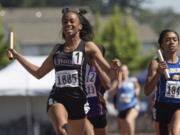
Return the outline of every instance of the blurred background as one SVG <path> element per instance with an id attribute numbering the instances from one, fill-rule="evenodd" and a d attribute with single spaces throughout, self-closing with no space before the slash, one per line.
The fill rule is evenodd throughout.
<path id="1" fill-rule="evenodd" d="M 17 61 L 9 61 L 6 55 L 6 50 L 8 47 L 8 35 L 10 31 L 14 31 L 15 48 L 24 55 L 31 61 L 36 64 L 40 65 L 47 56 L 55 44 L 64 42 L 61 36 L 61 9 L 64 7 L 87 8 L 88 12 L 87 17 L 94 29 L 94 41 L 98 44 L 102 44 L 106 49 L 106 57 L 109 61 L 114 57 L 118 58 L 129 67 L 132 76 L 135 76 L 138 80 L 141 86 L 141 93 L 140 112 L 136 124 L 138 134 L 144 134 L 142 133 L 152 134 L 154 132 L 151 119 L 151 97 L 145 97 L 143 93 L 143 86 L 146 78 L 148 62 L 154 57 L 156 56 L 157 42 L 160 31 L 166 28 L 170 28 L 180 33 L 180 4 L 179 0 L 126 0 L 53 0 L 0 0 L 0 135 L 55 135 L 46 113 L 46 105 L 48 94 L 50 91 L 54 81 L 54 70 L 41 80 L 37 80 L 23 69 Z M 109 135 L 118 133 L 116 118 L 117 113 L 113 105 L 112 100 L 107 94 L 105 95 L 108 111 L 108 129 Z"/>

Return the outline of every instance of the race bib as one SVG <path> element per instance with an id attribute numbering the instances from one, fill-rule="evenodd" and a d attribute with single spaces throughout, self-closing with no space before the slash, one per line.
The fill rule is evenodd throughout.
<path id="1" fill-rule="evenodd" d="M 83 53 L 79 51 L 74 51 L 72 55 L 72 64 L 81 65 L 83 56 Z"/>
<path id="2" fill-rule="evenodd" d="M 119 101 L 123 103 L 130 103 L 132 98 L 132 96 L 127 94 L 124 94 L 122 93 L 119 98 Z"/>
<path id="3" fill-rule="evenodd" d="M 65 87 L 78 87 L 79 82 L 78 81 L 78 71 L 76 70 L 62 70 L 64 71 L 60 71 L 56 72 L 56 78 L 55 82 L 56 80 L 56 86 L 58 87 L 62 87 L 60 88 Z"/>
<path id="4" fill-rule="evenodd" d="M 90 82 L 88 82 L 87 81 L 86 86 L 87 97 L 96 97 L 97 95 L 96 91 L 96 87 L 95 87 L 94 83 Z"/>
<path id="5" fill-rule="evenodd" d="M 95 83 L 96 79 L 96 73 L 94 72 L 89 72 L 88 76 L 87 77 L 87 82 Z"/>
<path id="6" fill-rule="evenodd" d="M 178 81 L 167 81 L 166 84 L 166 88 L 165 97 L 173 98 L 180 99 L 180 82 Z"/>

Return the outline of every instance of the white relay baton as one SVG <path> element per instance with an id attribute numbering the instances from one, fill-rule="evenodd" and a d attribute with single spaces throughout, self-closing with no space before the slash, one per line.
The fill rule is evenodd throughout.
<path id="1" fill-rule="evenodd" d="M 160 61 L 164 61 L 164 58 L 163 57 L 160 49 L 158 49 L 158 57 Z M 165 75 L 166 79 L 169 79 L 170 77 L 168 70 L 169 69 L 165 69 Z"/>
<path id="2" fill-rule="evenodd" d="M 14 39 L 14 35 L 13 32 L 10 32 L 9 35 L 9 48 L 12 49 L 13 49 L 13 46 L 14 42 L 13 44 Z M 11 54 L 10 52 L 8 56 L 10 61 L 11 59 L 12 61 L 13 57 L 12 52 Z"/>

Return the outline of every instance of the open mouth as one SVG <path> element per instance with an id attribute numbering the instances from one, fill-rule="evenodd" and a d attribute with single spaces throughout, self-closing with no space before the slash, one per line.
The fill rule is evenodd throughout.
<path id="1" fill-rule="evenodd" d="M 65 31 L 63 32 L 68 33 L 72 33 L 73 31 L 73 29 L 69 28 L 63 30 Z"/>

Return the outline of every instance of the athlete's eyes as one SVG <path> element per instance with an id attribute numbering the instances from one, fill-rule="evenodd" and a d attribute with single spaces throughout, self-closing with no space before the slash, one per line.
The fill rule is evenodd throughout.
<path id="1" fill-rule="evenodd" d="M 72 23 L 70 24 L 74 23 L 74 20 L 72 19 L 70 20 L 65 20 L 62 22 L 64 26 L 65 25 L 69 23 Z"/>
<path id="2" fill-rule="evenodd" d="M 168 37 L 170 38 L 165 38 L 165 42 L 167 42 L 174 41 L 174 42 L 178 41 L 178 38 L 176 37 Z"/>

